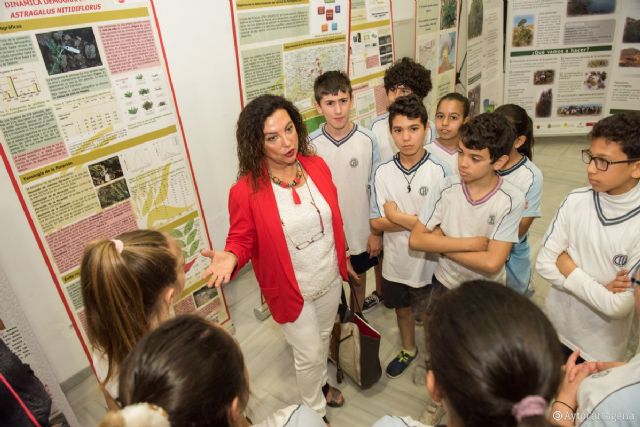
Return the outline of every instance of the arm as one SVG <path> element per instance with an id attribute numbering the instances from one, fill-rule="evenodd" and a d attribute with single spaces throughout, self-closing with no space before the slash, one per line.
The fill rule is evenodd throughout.
<path id="1" fill-rule="evenodd" d="M 449 237 L 440 232 L 436 232 L 429 229 L 419 221 L 417 221 L 411 231 L 409 242 L 409 247 L 413 250 L 417 250 L 427 252 L 439 253 L 458 252 L 463 252 L 486 251 L 489 240 L 485 237 L 480 236 L 476 237 L 459 238 Z"/>
<path id="2" fill-rule="evenodd" d="M 563 284 L 564 288 L 596 310 L 609 318 L 618 319 L 624 318 L 634 311 L 634 296 L 632 292 L 625 291 L 621 292 L 612 292 L 604 285 L 598 282 L 575 264 L 569 255 L 563 252 L 556 261 L 559 270 L 561 274 L 566 275 L 566 279 Z M 612 283 L 616 283 L 617 277 L 615 277 Z"/>
<path id="3" fill-rule="evenodd" d="M 554 426 L 573 426 L 576 419 L 575 413 L 577 409 L 577 394 L 580 385 L 585 378 L 598 370 L 595 363 L 587 362 L 576 365 L 576 361 L 579 355 L 579 351 L 575 351 L 568 358 L 566 364 L 562 367 L 563 377 L 556 398 L 551 407 L 550 419 L 549 420 Z"/>
<path id="4" fill-rule="evenodd" d="M 419 218 L 415 215 L 411 215 L 403 212 L 399 210 L 397 205 L 394 201 L 389 201 L 384 204 L 384 210 L 386 218 L 393 223 L 401 227 L 405 230 L 411 231 L 415 225 Z"/>
<path id="5" fill-rule="evenodd" d="M 567 199 L 565 199 L 552 220 L 542 241 L 537 257 L 535 265 L 536 271 L 553 286 L 562 287 L 565 279 L 558 269 L 556 263 L 559 255 L 569 247 L 569 241 L 567 231 L 567 220 L 565 214 Z"/>
<path id="6" fill-rule="evenodd" d="M 376 232 L 391 232 L 404 231 L 404 228 L 398 225 L 391 222 L 388 218 L 384 217 L 380 217 L 376 218 L 370 219 L 370 225 L 372 229 Z"/>
<path id="7" fill-rule="evenodd" d="M 503 268 L 510 253 L 513 243 L 495 240 L 489 240 L 487 250 L 471 252 L 447 252 L 445 256 L 468 268 L 487 274 L 495 274 Z"/>
<path id="8" fill-rule="evenodd" d="M 521 238 L 527 233 L 535 218 L 533 217 L 523 217 L 520 221 L 518 229 L 518 234 L 519 238 Z"/>

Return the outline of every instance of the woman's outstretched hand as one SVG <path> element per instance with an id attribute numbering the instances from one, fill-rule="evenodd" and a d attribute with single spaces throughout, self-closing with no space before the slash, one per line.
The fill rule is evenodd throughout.
<path id="1" fill-rule="evenodd" d="M 236 255 L 231 252 L 208 249 L 203 249 L 200 255 L 210 258 L 211 262 L 202 275 L 202 278 L 207 278 L 207 286 L 219 288 L 224 284 L 228 283 L 235 268 L 238 261 Z"/>

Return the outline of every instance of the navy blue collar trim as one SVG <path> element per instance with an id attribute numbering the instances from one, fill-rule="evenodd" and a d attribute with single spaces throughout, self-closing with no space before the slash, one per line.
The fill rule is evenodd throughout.
<path id="1" fill-rule="evenodd" d="M 425 154 L 423 156 L 411 169 L 407 169 L 401 164 L 400 159 L 400 155 L 401 154 L 397 153 L 393 156 L 393 160 L 396 165 L 405 175 L 409 175 L 413 173 L 423 164 L 427 161 L 430 156 L 429 152 L 425 150 Z"/>
<path id="2" fill-rule="evenodd" d="M 603 226 L 615 225 L 626 221 L 632 218 L 640 213 L 640 206 L 639 206 L 623 215 L 619 217 L 615 218 L 607 218 L 604 214 L 601 205 L 599 194 L 599 192 L 593 191 L 593 198 L 597 214 L 600 221 Z"/>
<path id="3" fill-rule="evenodd" d="M 521 159 L 508 169 L 501 170 L 497 171 L 497 175 L 504 176 L 510 174 L 521 166 L 525 164 L 528 158 L 527 157 L 523 155 Z"/>
<path id="4" fill-rule="evenodd" d="M 330 135 L 325 129 L 325 125 L 323 124 L 321 128 L 322 130 L 323 135 L 336 146 L 338 147 L 340 146 L 350 138 L 354 135 L 358 128 L 358 125 L 354 123 L 352 130 L 340 140 L 337 140 Z"/>

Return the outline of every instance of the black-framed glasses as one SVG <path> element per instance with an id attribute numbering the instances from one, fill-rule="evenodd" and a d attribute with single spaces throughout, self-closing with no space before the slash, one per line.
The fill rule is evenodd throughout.
<path id="1" fill-rule="evenodd" d="M 636 161 L 640 161 L 640 158 L 634 158 L 625 160 L 615 161 L 611 161 L 600 157 L 596 157 L 591 154 L 589 150 L 585 149 L 581 151 L 582 155 L 582 160 L 585 164 L 589 164 L 593 161 L 597 170 L 603 171 L 607 171 L 610 165 L 617 164 L 628 164 Z"/>
<path id="2" fill-rule="evenodd" d="M 284 223 L 281 219 L 282 226 L 285 233 L 287 237 L 294 245 L 297 250 L 301 250 L 307 248 L 312 244 L 318 241 L 324 237 L 324 225 L 322 217 L 319 209 L 313 200 L 310 203 L 316 211 L 319 219 L 320 227 L 320 231 L 312 236 L 309 240 L 296 244 L 287 231 Z"/>

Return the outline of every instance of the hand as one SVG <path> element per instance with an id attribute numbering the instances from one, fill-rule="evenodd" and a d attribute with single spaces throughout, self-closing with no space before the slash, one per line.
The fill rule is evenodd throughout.
<path id="1" fill-rule="evenodd" d="M 211 258 L 211 263 L 203 273 L 202 278 L 208 278 L 207 282 L 207 286 L 210 287 L 214 286 L 219 288 L 224 284 L 228 283 L 238 261 L 236 255 L 230 252 L 203 249 L 200 255 Z"/>
<path id="2" fill-rule="evenodd" d="M 351 263 L 350 258 L 347 258 L 347 271 L 348 275 L 352 280 L 354 284 L 359 285 L 361 284 L 361 280 L 359 276 L 355 271 Z"/>
<path id="3" fill-rule="evenodd" d="M 395 222 L 394 219 L 395 215 L 398 211 L 398 207 L 396 203 L 397 202 L 391 201 L 386 201 L 383 206 L 385 218 L 386 216 L 391 222 Z"/>
<path id="4" fill-rule="evenodd" d="M 615 293 L 623 292 L 627 290 L 632 287 L 631 279 L 628 275 L 629 271 L 626 269 L 622 269 L 616 273 L 616 278 L 605 286 L 610 292 Z"/>
<path id="5" fill-rule="evenodd" d="M 368 236 L 367 247 L 367 251 L 370 257 L 373 258 L 378 256 L 382 250 L 383 245 L 383 241 L 382 236 L 376 235 L 372 233 Z"/>
<path id="6" fill-rule="evenodd" d="M 596 363 L 588 362 L 576 365 L 576 361 L 580 354 L 579 350 L 576 350 L 570 355 L 562 369 L 564 374 L 558 392 L 557 399 L 575 408 L 577 405 L 577 394 L 579 386 L 584 379 L 589 375 L 597 371 Z"/>
<path id="7" fill-rule="evenodd" d="M 558 257 L 556 261 L 556 265 L 558 269 L 563 276 L 567 277 L 578 267 L 571 257 L 567 252 L 562 252 Z"/>

